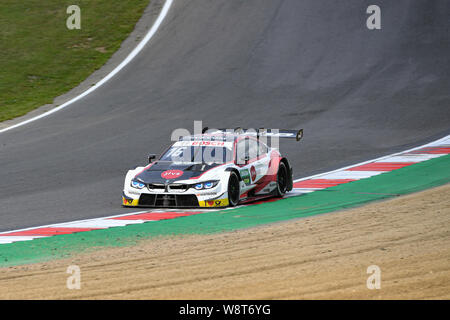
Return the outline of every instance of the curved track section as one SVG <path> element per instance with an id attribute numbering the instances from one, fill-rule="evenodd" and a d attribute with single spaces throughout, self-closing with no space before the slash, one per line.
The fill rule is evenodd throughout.
<path id="1" fill-rule="evenodd" d="M 430 141 L 449 132 L 450 114 L 450 49 L 448 33 L 450 5 L 449 1 L 376 1 L 382 11 L 382 30 L 366 29 L 366 9 L 372 2 L 356 0 L 339 4 L 334 1 L 259 0 L 249 1 L 183 1 L 177 0 L 148 47 L 112 79 L 97 90 L 63 110 L 25 126 L 0 134 L 0 231 L 33 226 L 124 213 L 119 201 L 126 169 L 145 162 L 147 152 L 159 152 L 167 145 L 172 129 L 183 127 L 193 130 L 193 120 L 201 120 L 210 127 L 268 127 L 305 128 L 305 137 L 303 143 L 285 143 L 280 146 L 291 160 L 297 178 L 394 152 Z"/>

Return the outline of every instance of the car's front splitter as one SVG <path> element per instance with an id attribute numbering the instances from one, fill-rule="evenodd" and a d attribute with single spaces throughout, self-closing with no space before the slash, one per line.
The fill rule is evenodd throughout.
<path id="1" fill-rule="evenodd" d="M 229 203 L 228 198 L 224 197 L 226 198 L 220 198 L 208 200 L 199 200 L 198 203 L 198 207 L 207 208 L 214 208 L 225 207 L 229 206 Z M 139 198 L 137 199 L 132 198 L 123 193 L 122 198 L 122 205 L 128 207 L 149 207 L 147 206 L 140 206 L 139 203 Z"/>

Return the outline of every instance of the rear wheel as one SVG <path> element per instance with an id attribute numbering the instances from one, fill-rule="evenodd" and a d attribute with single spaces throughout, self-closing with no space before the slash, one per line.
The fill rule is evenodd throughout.
<path id="1" fill-rule="evenodd" d="M 288 183 L 288 172 L 286 166 L 283 162 L 280 162 L 277 175 L 277 181 L 276 196 L 279 197 L 283 197 L 286 192 Z"/>
<path id="2" fill-rule="evenodd" d="M 240 188 L 239 179 L 236 173 L 231 171 L 228 184 L 228 194 L 229 206 L 233 207 L 237 205 L 239 201 L 240 197 Z"/>

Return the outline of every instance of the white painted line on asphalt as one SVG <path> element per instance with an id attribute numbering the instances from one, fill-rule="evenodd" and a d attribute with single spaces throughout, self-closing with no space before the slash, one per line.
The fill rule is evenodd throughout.
<path id="1" fill-rule="evenodd" d="M 32 240 L 37 238 L 41 238 L 44 236 L 0 236 L 0 243 L 11 243 L 17 241 L 27 241 Z"/>
<path id="2" fill-rule="evenodd" d="M 58 228 L 87 228 L 100 229 L 104 229 L 112 227 L 116 227 L 123 226 L 131 224 L 138 224 L 143 223 L 149 220 L 123 220 L 101 219 L 96 219 L 96 220 L 80 222 L 72 222 L 53 225 L 53 227 Z"/>
<path id="3" fill-rule="evenodd" d="M 342 171 L 329 173 L 324 175 L 319 178 L 324 179 L 353 179 L 357 180 L 371 177 L 372 176 L 378 175 L 387 172 L 385 171 L 356 171 L 344 170 Z"/>
<path id="4" fill-rule="evenodd" d="M 113 70 L 105 77 L 87 90 L 81 94 L 70 100 L 60 106 L 53 109 L 42 114 L 11 126 L 0 130 L 0 133 L 2 133 L 16 128 L 45 117 L 67 107 L 77 101 L 86 96 L 103 85 L 105 83 L 112 78 L 121 70 L 131 61 L 132 61 L 150 40 L 154 35 L 164 20 L 174 0 L 166 0 L 164 5 L 158 17 L 152 27 L 134 50 Z"/>
<path id="5" fill-rule="evenodd" d="M 74 223 L 89 222 L 101 219 L 105 219 L 109 218 L 120 217 L 142 213 L 145 213 L 149 211 L 138 211 L 140 212 L 135 212 L 110 216 L 102 218 L 97 218 L 89 219 L 79 220 L 63 223 L 52 224 L 41 226 L 31 227 L 25 228 L 9 231 L 0 232 L 0 237 L 4 234 L 10 233 L 13 232 L 18 232 L 32 230 L 39 228 L 52 228 L 59 225 L 69 223 Z"/>
<path id="6" fill-rule="evenodd" d="M 432 142 L 426 146 L 450 146 L 450 135 L 434 142 Z"/>
<path id="7" fill-rule="evenodd" d="M 389 162 L 396 162 L 400 163 L 405 162 L 420 162 L 439 157 L 446 155 L 444 154 L 403 154 L 405 155 L 401 155 L 390 157 L 382 160 L 374 161 L 378 163 Z"/>
<path id="8" fill-rule="evenodd" d="M 48 228 L 59 227 L 62 225 L 66 225 L 70 223 L 91 223 L 98 220 L 109 219 L 121 217 L 131 216 L 144 213 L 149 213 L 172 212 L 170 211 L 179 212 L 208 212 L 217 211 L 220 209 L 206 209 L 208 210 L 202 209 L 193 208 L 191 209 L 162 209 L 139 211 L 134 212 L 115 215 L 100 218 L 96 218 L 80 220 L 62 223 L 52 224 L 41 226 L 31 227 L 25 228 L 9 231 L 0 232 L 0 238 L 4 234 L 14 232 L 18 232 L 32 230 L 39 228 Z M 149 222 L 152 220 L 145 220 L 145 222 Z M 134 221 L 130 219 L 125 221 Z"/>

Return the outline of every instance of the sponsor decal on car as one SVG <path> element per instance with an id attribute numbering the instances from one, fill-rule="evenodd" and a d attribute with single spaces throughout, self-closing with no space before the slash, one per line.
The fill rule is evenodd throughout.
<path id="1" fill-rule="evenodd" d="M 229 202 L 228 199 L 224 198 L 226 199 L 218 199 L 212 200 L 200 201 L 199 204 L 202 207 L 223 207 L 228 206 Z"/>
<path id="2" fill-rule="evenodd" d="M 134 199 L 128 198 L 123 197 L 123 205 L 126 206 L 137 206 L 139 201 L 138 199 Z"/>
<path id="3" fill-rule="evenodd" d="M 161 177 L 164 179 L 174 179 L 182 176 L 184 172 L 180 170 L 167 170 L 161 173 Z"/>
<path id="4" fill-rule="evenodd" d="M 246 185 L 252 184 L 251 183 L 250 178 L 250 174 L 248 169 L 242 169 L 244 170 L 240 170 L 240 174 L 242 179 Z"/>
<path id="5" fill-rule="evenodd" d="M 204 146 L 221 147 L 225 147 L 231 150 L 233 146 L 233 142 L 215 141 L 205 141 L 201 140 L 199 141 L 179 141 L 177 142 L 172 146 L 177 147 L 196 146 Z"/>
<path id="6" fill-rule="evenodd" d="M 217 195 L 217 192 L 202 192 L 204 193 L 199 193 L 195 195 L 197 196 L 213 196 Z"/>
<path id="7" fill-rule="evenodd" d="M 127 194 L 139 195 L 142 193 L 131 190 L 126 191 L 129 193 Z"/>

